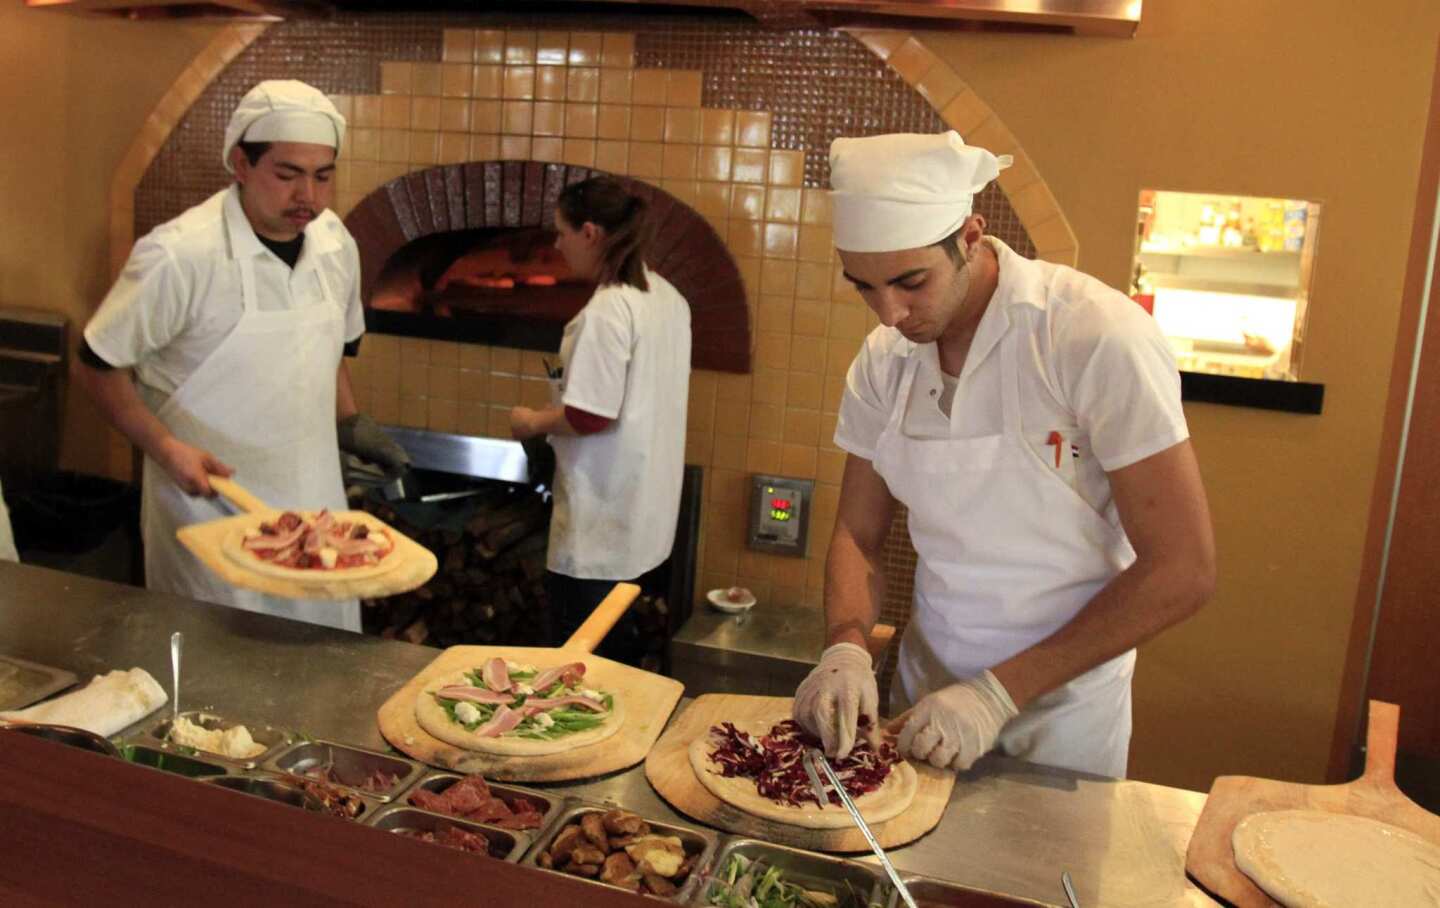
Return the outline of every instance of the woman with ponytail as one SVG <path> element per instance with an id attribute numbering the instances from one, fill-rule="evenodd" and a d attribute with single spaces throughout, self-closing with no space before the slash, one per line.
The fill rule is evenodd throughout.
<path id="1" fill-rule="evenodd" d="M 662 563 L 672 551 L 682 486 L 691 344 L 689 304 L 670 283 L 647 267 L 644 258 L 650 230 L 645 201 L 612 177 L 596 177 L 567 187 L 559 197 L 556 214 L 557 246 L 574 275 L 593 281 L 598 288 L 582 310 L 565 327 L 557 367 L 551 370 L 552 406 L 539 410 L 518 406 L 511 411 L 511 433 L 520 441 L 547 434 L 556 452 L 555 505 L 551 523 L 545 582 L 552 615 L 551 642 L 564 642 L 617 582 L 634 580 Z M 601 645 L 599 654 L 636 665 L 645 648 L 634 620 L 622 620 Z"/>

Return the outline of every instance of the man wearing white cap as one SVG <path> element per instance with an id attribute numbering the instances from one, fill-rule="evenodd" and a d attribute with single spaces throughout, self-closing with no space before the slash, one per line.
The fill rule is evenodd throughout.
<path id="1" fill-rule="evenodd" d="M 984 231 L 985 219 L 972 211 L 973 197 L 1011 163 L 949 134 L 891 135 L 834 141 L 830 156 L 835 243 L 845 274 L 880 319 L 850 367 L 834 439 L 847 455 L 837 519 L 828 554 L 825 605 L 828 649 L 796 692 L 795 718 L 821 738 L 828 754 L 845 755 L 854 744 L 859 715 L 878 721 L 878 691 L 864 639 L 878 617 L 884 586 L 882 549 L 897 501 L 906 505 L 911 539 L 918 556 L 911 619 L 901 643 L 889 704 L 904 755 L 961 771 L 991 749 L 1040 763 L 1122 778 L 1127 767 L 1134 646 L 1196 611 L 1214 584 L 1214 547 L 1207 505 L 1181 405 L 1179 379 L 1167 341 L 1144 310 L 1116 291 L 1073 269 L 1023 258 Z"/>
<path id="2" fill-rule="evenodd" d="M 233 475 L 263 500 L 286 508 L 345 508 L 338 448 L 391 466 L 406 462 L 404 450 L 357 411 L 342 353 L 353 353 L 364 330 L 356 243 L 331 210 L 336 156 L 344 137 L 345 120 L 323 93 L 299 81 L 261 82 L 242 99 L 226 130 L 222 160 L 234 184 L 151 232 L 136 244 L 122 274 L 85 329 L 76 375 L 109 420 L 144 452 L 142 523 L 148 587 L 251 610 L 359 631 L 359 604 L 282 599 L 232 587 L 211 573 L 175 539 L 176 528 L 229 514 L 214 498 L 208 475 Z"/>

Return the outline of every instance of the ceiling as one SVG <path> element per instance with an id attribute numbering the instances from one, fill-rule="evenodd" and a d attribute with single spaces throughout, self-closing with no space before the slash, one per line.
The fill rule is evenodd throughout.
<path id="1" fill-rule="evenodd" d="M 703 8 L 747 15 L 774 28 L 893 27 L 920 27 L 965 30 L 1038 31 L 1071 34 L 1131 37 L 1140 19 L 1142 0 L 673 0 L 663 3 L 638 3 L 633 0 L 539 0 L 535 2 L 485 3 L 474 0 L 424 0 L 415 3 L 390 0 L 131 0 L 23 0 L 28 8 L 137 20 L 200 18 L 262 21 L 329 16 L 344 13 L 429 10 L 472 13 L 500 9 L 534 11 L 548 7 L 573 11 L 589 8 L 614 12 L 623 3 L 623 9 L 651 13 L 662 10 Z"/>

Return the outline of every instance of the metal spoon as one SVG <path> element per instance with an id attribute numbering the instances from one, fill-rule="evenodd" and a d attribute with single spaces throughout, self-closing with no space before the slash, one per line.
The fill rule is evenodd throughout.
<path id="1" fill-rule="evenodd" d="M 179 717 L 179 704 L 181 660 L 183 645 L 183 632 L 176 631 L 172 633 L 170 640 L 172 671 L 172 721 L 171 726 L 172 732 Z"/>
<path id="2" fill-rule="evenodd" d="M 1068 871 L 1062 871 L 1062 885 L 1070 904 L 1071 908 L 1080 908 L 1080 904 L 1074 889 L 1072 880 Z"/>

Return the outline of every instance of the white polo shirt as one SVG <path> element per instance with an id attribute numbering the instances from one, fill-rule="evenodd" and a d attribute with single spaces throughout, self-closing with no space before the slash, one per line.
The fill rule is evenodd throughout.
<path id="1" fill-rule="evenodd" d="M 353 342 L 364 333 L 358 248 L 339 218 L 328 209 L 307 225 L 301 255 L 293 269 L 258 241 L 241 207 L 237 188 L 233 185 L 155 229 L 136 243 L 120 276 L 84 330 L 85 341 L 100 358 L 119 368 L 133 367 L 146 399 L 153 406 L 167 398 L 220 344 L 239 321 L 243 306 L 239 262 L 228 254 L 233 243 L 238 253 L 254 256 L 258 308 L 266 311 L 317 304 L 322 298 L 318 282 L 322 280 L 332 305 L 345 306 L 345 342 Z"/>
<path id="2" fill-rule="evenodd" d="M 1107 474 L 1160 452 L 1188 438 L 1178 374 L 1171 349 L 1152 317 L 1126 296 L 1091 277 L 1068 267 L 1022 258 L 997 238 L 986 237 L 999 262 L 998 283 L 957 381 L 948 418 L 937 406 L 945 391 L 936 344 L 914 345 L 893 328 L 879 327 L 870 333 L 849 369 L 835 436 L 837 447 L 873 462 L 876 443 L 895 406 L 907 406 L 901 429 L 911 437 L 980 437 L 1002 433 L 1000 337 L 1008 330 L 1025 332 L 1017 364 L 1022 432 L 1044 462 L 1054 467 L 1092 508 L 1118 525 Z M 912 356 L 922 357 L 909 401 L 896 401 L 904 363 Z"/>
<path id="3" fill-rule="evenodd" d="M 602 287 L 566 326 L 560 350 L 563 372 L 557 391 L 558 403 L 614 420 L 606 429 L 583 436 L 550 436 L 557 458 L 555 507 L 552 518 L 547 566 L 551 571 L 581 579 L 630 580 L 661 564 L 673 548 L 683 476 L 691 349 L 690 309 L 686 300 L 667 280 L 647 269 L 648 292 L 620 284 Z"/>

